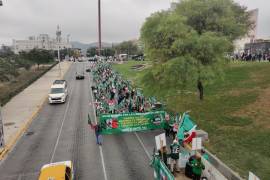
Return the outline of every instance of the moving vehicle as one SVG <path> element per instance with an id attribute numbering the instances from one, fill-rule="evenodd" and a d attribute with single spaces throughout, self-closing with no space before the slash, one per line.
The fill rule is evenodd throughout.
<path id="1" fill-rule="evenodd" d="M 84 72 L 82 73 L 77 73 L 76 71 L 76 80 L 81 80 L 85 79 Z"/>
<path id="2" fill-rule="evenodd" d="M 40 180 L 73 180 L 75 179 L 74 176 L 73 166 L 71 161 L 64 161 L 62 162 L 58 162 L 45 165 L 41 168 L 39 179 Z"/>
<path id="3" fill-rule="evenodd" d="M 55 80 L 53 83 L 54 85 L 57 84 L 66 84 L 66 80 Z"/>
<path id="4" fill-rule="evenodd" d="M 54 83 L 51 87 L 51 89 L 49 95 L 49 102 L 50 104 L 57 103 L 63 103 L 65 102 L 68 95 L 67 84 L 65 81 L 56 81 L 60 84 Z"/>

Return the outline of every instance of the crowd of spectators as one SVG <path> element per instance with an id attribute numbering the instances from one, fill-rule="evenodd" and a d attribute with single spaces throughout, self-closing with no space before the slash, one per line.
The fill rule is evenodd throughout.
<path id="1" fill-rule="evenodd" d="M 244 52 L 242 53 L 237 53 L 231 56 L 232 59 L 234 60 L 249 61 L 269 61 L 270 63 L 270 53 L 255 53 L 253 54 Z"/>

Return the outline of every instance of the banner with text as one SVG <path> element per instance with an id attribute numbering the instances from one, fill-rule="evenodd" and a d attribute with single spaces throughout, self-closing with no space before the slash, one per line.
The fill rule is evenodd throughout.
<path id="1" fill-rule="evenodd" d="M 154 156 L 150 165 L 151 165 L 152 168 L 154 168 L 154 179 L 157 180 L 175 180 L 174 176 L 172 174 L 167 167 L 161 160 L 158 156 Z"/>
<path id="2" fill-rule="evenodd" d="M 165 111 L 153 111 L 155 112 L 139 113 L 133 113 L 113 114 L 109 114 L 101 115 L 99 119 L 99 122 L 102 128 L 102 134 L 113 134 L 127 132 L 133 132 L 140 131 L 157 129 L 161 129 L 164 127 L 165 119 Z"/>

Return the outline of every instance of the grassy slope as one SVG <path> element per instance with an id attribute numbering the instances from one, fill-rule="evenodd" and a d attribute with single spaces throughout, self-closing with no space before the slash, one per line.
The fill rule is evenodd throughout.
<path id="1" fill-rule="evenodd" d="M 7 103 L 10 99 L 19 93 L 26 88 L 54 66 L 56 64 L 54 63 L 49 66 L 43 67 L 38 70 L 39 69 L 37 69 L 26 71 L 25 70 L 22 72 L 16 77 L 11 81 L 2 83 L 0 83 L 0 101 L 1 105 L 3 105 Z"/>
<path id="2" fill-rule="evenodd" d="M 218 81 L 211 85 L 205 86 L 205 100 L 202 102 L 199 101 L 196 92 L 191 92 L 184 94 L 179 94 L 167 96 L 162 95 L 154 90 L 144 89 L 145 94 L 152 94 L 166 102 L 168 111 L 178 112 L 182 112 L 187 110 L 191 110 L 191 115 L 198 125 L 209 133 L 210 143 L 206 145 L 208 149 L 215 154 L 234 170 L 238 172 L 245 178 L 250 170 L 263 179 L 269 179 L 270 175 L 270 112 L 266 110 L 270 107 L 261 107 L 266 105 L 257 100 L 262 99 L 268 102 L 270 101 L 270 96 L 264 96 L 265 92 L 270 92 L 270 64 L 266 63 L 232 63 L 226 70 L 224 81 Z M 140 72 L 132 70 L 130 67 L 141 62 L 129 62 L 122 65 L 114 65 L 113 67 L 127 78 L 133 80 L 136 86 L 142 87 L 140 80 L 145 71 Z"/>

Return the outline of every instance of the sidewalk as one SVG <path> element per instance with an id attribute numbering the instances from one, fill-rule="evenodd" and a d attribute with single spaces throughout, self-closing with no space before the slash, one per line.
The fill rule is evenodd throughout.
<path id="1" fill-rule="evenodd" d="M 22 134 L 28 127 L 36 116 L 42 107 L 42 106 L 47 100 L 48 93 L 52 84 L 54 80 L 58 79 L 62 79 L 64 75 L 68 70 L 72 62 L 61 62 L 61 78 L 59 76 L 60 74 L 58 68 L 59 66 L 57 65 L 36 81 L 32 84 L 23 91 L 11 99 L 2 109 L 2 115 L 4 127 L 4 131 L 5 149 L 0 150 L 0 161 L 4 157 L 7 152 L 10 151 Z"/>

